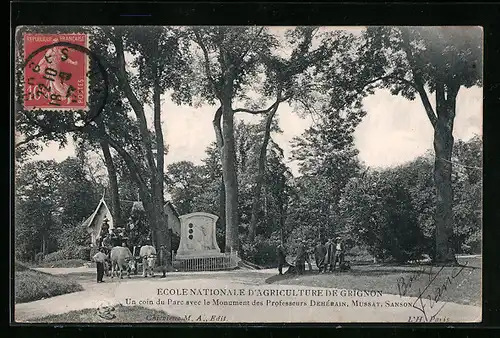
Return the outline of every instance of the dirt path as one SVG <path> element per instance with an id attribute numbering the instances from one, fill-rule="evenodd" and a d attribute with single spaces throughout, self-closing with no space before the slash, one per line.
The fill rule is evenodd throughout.
<path id="1" fill-rule="evenodd" d="M 384 295 L 378 298 L 340 295 L 341 290 L 330 288 L 266 284 L 265 280 L 276 273 L 274 269 L 266 271 L 242 270 L 221 272 L 193 273 L 172 273 L 165 279 L 134 276 L 130 279 L 114 280 L 107 279 L 106 283 L 100 284 L 95 283 L 94 269 L 84 271 L 80 268 L 64 271 L 84 285 L 84 291 L 33 302 L 15 305 L 15 317 L 17 322 L 28 322 L 32 319 L 77 310 L 121 304 L 125 306 L 138 305 L 157 310 L 162 310 L 170 314 L 196 322 L 211 321 L 244 322 L 407 322 L 409 318 L 424 314 L 410 305 L 415 303 L 416 298 L 391 295 Z M 481 308 L 445 302 L 437 318 L 454 322 L 470 322 L 479 321 L 481 317 Z M 425 313 L 429 317 L 437 311 L 437 307 L 426 306 Z M 63 274 L 63 269 L 53 269 L 50 273 Z M 199 294 L 190 296 L 191 289 L 196 290 Z M 155 321 L 150 318 L 144 318 L 144 322 Z M 292 295 L 292 291 L 303 295 Z"/>

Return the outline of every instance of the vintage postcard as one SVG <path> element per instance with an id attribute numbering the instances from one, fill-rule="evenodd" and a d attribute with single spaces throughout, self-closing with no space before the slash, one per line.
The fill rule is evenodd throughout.
<path id="1" fill-rule="evenodd" d="M 23 26 L 16 29 L 14 70 L 15 74 L 15 207 L 13 211 L 14 317 L 16 323 L 191 323 L 466 323 L 482 321 L 482 121 L 483 31 L 481 27 L 378 27 L 139 26 Z"/>

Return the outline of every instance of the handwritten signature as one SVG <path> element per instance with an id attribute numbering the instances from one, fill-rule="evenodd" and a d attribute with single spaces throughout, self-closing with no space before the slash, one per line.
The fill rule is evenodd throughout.
<path id="1" fill-rule="evenodd" d="M 413 305 L 413 307 L 421 312 L 426 322 L 427 321 L 433 321 L 447 303 L 442 301 L 441 300 L 449 287 L 468 265 L 468 261 L 458 267 L 454 267 L 451 274 L 447 276 L 442 282 L 437 283 L 437 277 L 444 273 L 445 266 L 438 267 L 432 266 L 425 266 L 416 271 L 407 278 L 401 277 L 397 279 L 397 285 L 400 297 L 406 296 L 411 288 L 412 284 L 424 274 L 428 275 L 428 282 L 423 290 L 419 287 L 418 290 L 418 296 Z"/>

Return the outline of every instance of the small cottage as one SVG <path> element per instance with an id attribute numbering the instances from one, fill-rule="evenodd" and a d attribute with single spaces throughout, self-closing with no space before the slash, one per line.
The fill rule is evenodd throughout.
<path id="1" fill-rule="evenodd" d="M 170 201 L 166 201 L 168 202 L 164 205 L 164 210 L 166 217 L 167 215 L 167 220 L 168 228 L 172 230 L 172 233 L 178 236 L 180 236 L 181 230 L 181 225 L 179 217 L 179 215 Z"/>
<path id="2" fill-rule="evenodd" d="M 179 215 L 170 201 L 167 201 L 164 207 L 164 212 L 167 217 L 167 225 L 168 229 L 172 230 L 172 233 L 178 236 L 180 236 L 181 227 L 180 222 Z M 141 212 L 145 212 L 144 206 L 141 201 L 137 201 L 132 204 L 131 211 L 132 213 L 140 211 Z"/>
<path id="3" fill-rule="evenodd" d="M 97 238 L 99 237 L 105 218 L 108 222 L 109 228 L 110 230 L 114 228 L 113 223 L 113 219 L 110 210 L 104 200 L 102 197 L 95 211 L 90 215 L 84 222 L 85 227 L 86 225 L 87 231 L 91 237 L 92 246 L 95 246 L 97 242 Z"/>

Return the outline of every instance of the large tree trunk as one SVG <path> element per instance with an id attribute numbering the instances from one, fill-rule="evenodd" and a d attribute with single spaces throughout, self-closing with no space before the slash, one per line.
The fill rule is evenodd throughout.
<path id="1" fill-rule="evenodd" d="M 260 150 L 259 158 L 258 163 L 258 170 L 256 176 L 256 183 L 252 203 L 251 216 L 249 228 L 248 239 L 252 242 L 254 241 L 256 233 L 257 219 L 257 214 L 259 210 L 260 199 L 261 193 L 264 177 L 265 171 L 265 167 L 267 156 L 267 148 L 269 143 L 270 137 L 271 127 L 273 119 L 278 107 L 277 103 L 274 109 L 270 112 L 267 118 L 265 128 L 264 136 Z M 279 96 L 278 101 L 279 103 Z"/>
<path id="2" fill-rule="evenodd" d="M 43 255 L 46 255 L 47 253 L 46 247 L 47 248 L 46 242 L 46 238 L 45 234 L 42 234 L 42 242 L 41 251 Z"/>
<path id="3" fill-rule="evenodd" d="M 151 185 L 151 191 L 150 198 L 143 192 L 141 198 L 149 220 L 151 228 L 153 244 L 158 247 L 163 244 L 170 250 L 170 234 L 168 230 L 163 208 L 163 193 L 162 189 L 163 175 L 160 179 L 158 172 L 163 172 L 163 168 L 157 169 L 158 166 L 153 155 L 151 138 L 147 123 L 143 106 L 133 91 L 129 81 L 125 66 L 125 60 L 123 42 L 122 38 L 114 36 L 112 39 L 116 49 L 118 68 L 116 73 L 126 97 L 132 107 L 137 119 L 141 136 L 142 146 L 148 167 Z M 155 79 L 154 93 L 156 101 L 154 103 L 155 107 L 155 130 L 157 117 L 160 113 L 159 95 L 160 89 L 157 75 Z M 156 156 L 163 156 L 163 150 L 161 153 Z M 160 129 L 155 131 L 161 133 L 161 124 Z M 152 62 L 159 62 L 156 58 Z M 161 142 L 161 148 L 164 142 Z"/>
<path id="4" fill-rule="evenodd" d="M 458 88 L 445 87 L 443 83 L 438 83 L 436 90 L 436 108 L 437 122 L 434 129 L 434 145 L 435 155 L 434 178 L 435 183 L 437 200 L 435 218 L 435 234 L 436 244 L 435 261 L 441 263 L 456 263 L 456 260 L 452 242 L 453 236 L 453 208 L 452 171 L 452 164 L 451 160 L 454 141 L 453 134 L 453 127 L 455 115 L 456 96 L 458 92 Z"/>
<path id="5" fill-rule="evenodd" d="M 219 190 L 219 208 L 220 220 L 220 224 L 224 227 L 226 223 L 225 210 L 225 186 L 223 177 L 221 177 L 220 185 Z"/>
<path id="6" fill-rule="evenodd" d="M 155 246 L 165 245 L 167 250 L 171 251 L 170 233 L 167 228 L 167 224 L 164 215 L 163 206 L 159 207 L 155 204 L 153 194 L 150 193 L 151 189 L 149 189 L 132 157 L 130 155 L 120 144 L 105 134 L 101 134 L 118 153 L 123 158 L 130 173 L 138 188 L 139 196 L 143 204 L 148 222 L 151 228 L 152 240 Z"/>
<path id="7" fill-rule="evenodd" d="M 156 142 L 156 171 L 154 180 L 155 182 L 154 199 L 155 207 L 155 211 L 158 215 L 157 238 L 161 238 L 158 243 L 157 247 L 162 244 L 166 247 L 167 251 L 171 253 L 171 234 L 168 228 L 168 223 L 167 218 L 164 212 L 164 161 L 165 151 L 162 127 L 161 122 L 161 101 L 160 97 L 162 91 L 159 80 L 160 75 L 157 63 L 155 63 L 154 73 L 156 74 L 154 81 L 153 92 L 154 118 L 154 123 Z M 158 40 L 155 42 L 154 47 L 157 55 Z M 155 62 L 158 62 L 158 57 L 156 57 Z"/>
<path id="8" fill-rule="evenodd" d="M 224 102 L 222 109 L 222 132 L 224 143 L 222 151 L 222 166 L 225 191 L 225 205 L 226 227 L 226 240 L 225 251 L 238 251 L 239 247 L 238 228 L 239 224 L 238 217 L 238 192 L 235 159 L 234 121 L 234 116 L 229 99 L 228 102 Z"/>
<path id="9" fill-rule="evenodd" d="M 221 126 L 222 111 L 222 107 L 219 107 L 216 112 L 212 121 L 216 137 L 216 142 L 219 155 L 222 164 L 223 152 L 223 147 L 224 143 Z M 219 191 L 219 220 L 221 225 L 225 227 L 226 226 L 225 207 L 225 184 L 224 177 L 223 173 L 222 173 Z"/>
<path id="10" fill-rule="evenodd" d="M 124 223 L 121 216 L 121 206 L 120 201 L 116 167 L 115 167 L 113 159 L 111 155 L 110 146 L 107 137 L 101 137 L 99 141 L 103 155 L 105 164 L 108 174 L 108 178 L 110 187 L 111 195 L 111 204 L 113 221 L 114 227 L 121 227 Z M 102 116 L 100 114 L 96 119 L 97 126 L 101 135 L 105 135 L 106 132 Z M 128 231 L 129 224 L 125 221 L 125 227 Z"/>
<path id="11" fill-rule="evenodd" d="M 415 87 L 422 101 L 426 113 L 434 129 L 434 145 L 435 155 L 434 178 L 436 190 L 435 236 L 436 244 L 433 260 L 440 263 L 456 263 L 452 242 L 453 232 L 453 194 L 451 182 L 451 175 L 452 171 L 451 156 L 454 142 L 453 135 L 453 125 L 455 116 L 456 100 L 460 85 L 454 84 L 452 79 L 446 83 L 439 73 L 436 77 L 436 112 L 434 113 L 428 97 L 424 88 L 425 83 L 412 52 L 410 44 L 411 38 L 408 28 L 401 30 L 403 42 L 403 46 L 409 62 L 413 76 Z"/>
<path id="12" fill-rule="evenodd" d="M 113 161 L 110 150 L 109 143 L 104 139 L 100 139 L 100 145 L 103 153 L 105 164 L 107 170 L 111 196 L 111 206 L 112 210 L 113 222 L 115 227 L 122 227 L 123 221 L 121 215 L 121 208 L 119 196 L 119 192 L 117 176 L 116 168 Z M 125 227 L 128 232 L 128 223 L 125 223 Z"/>

